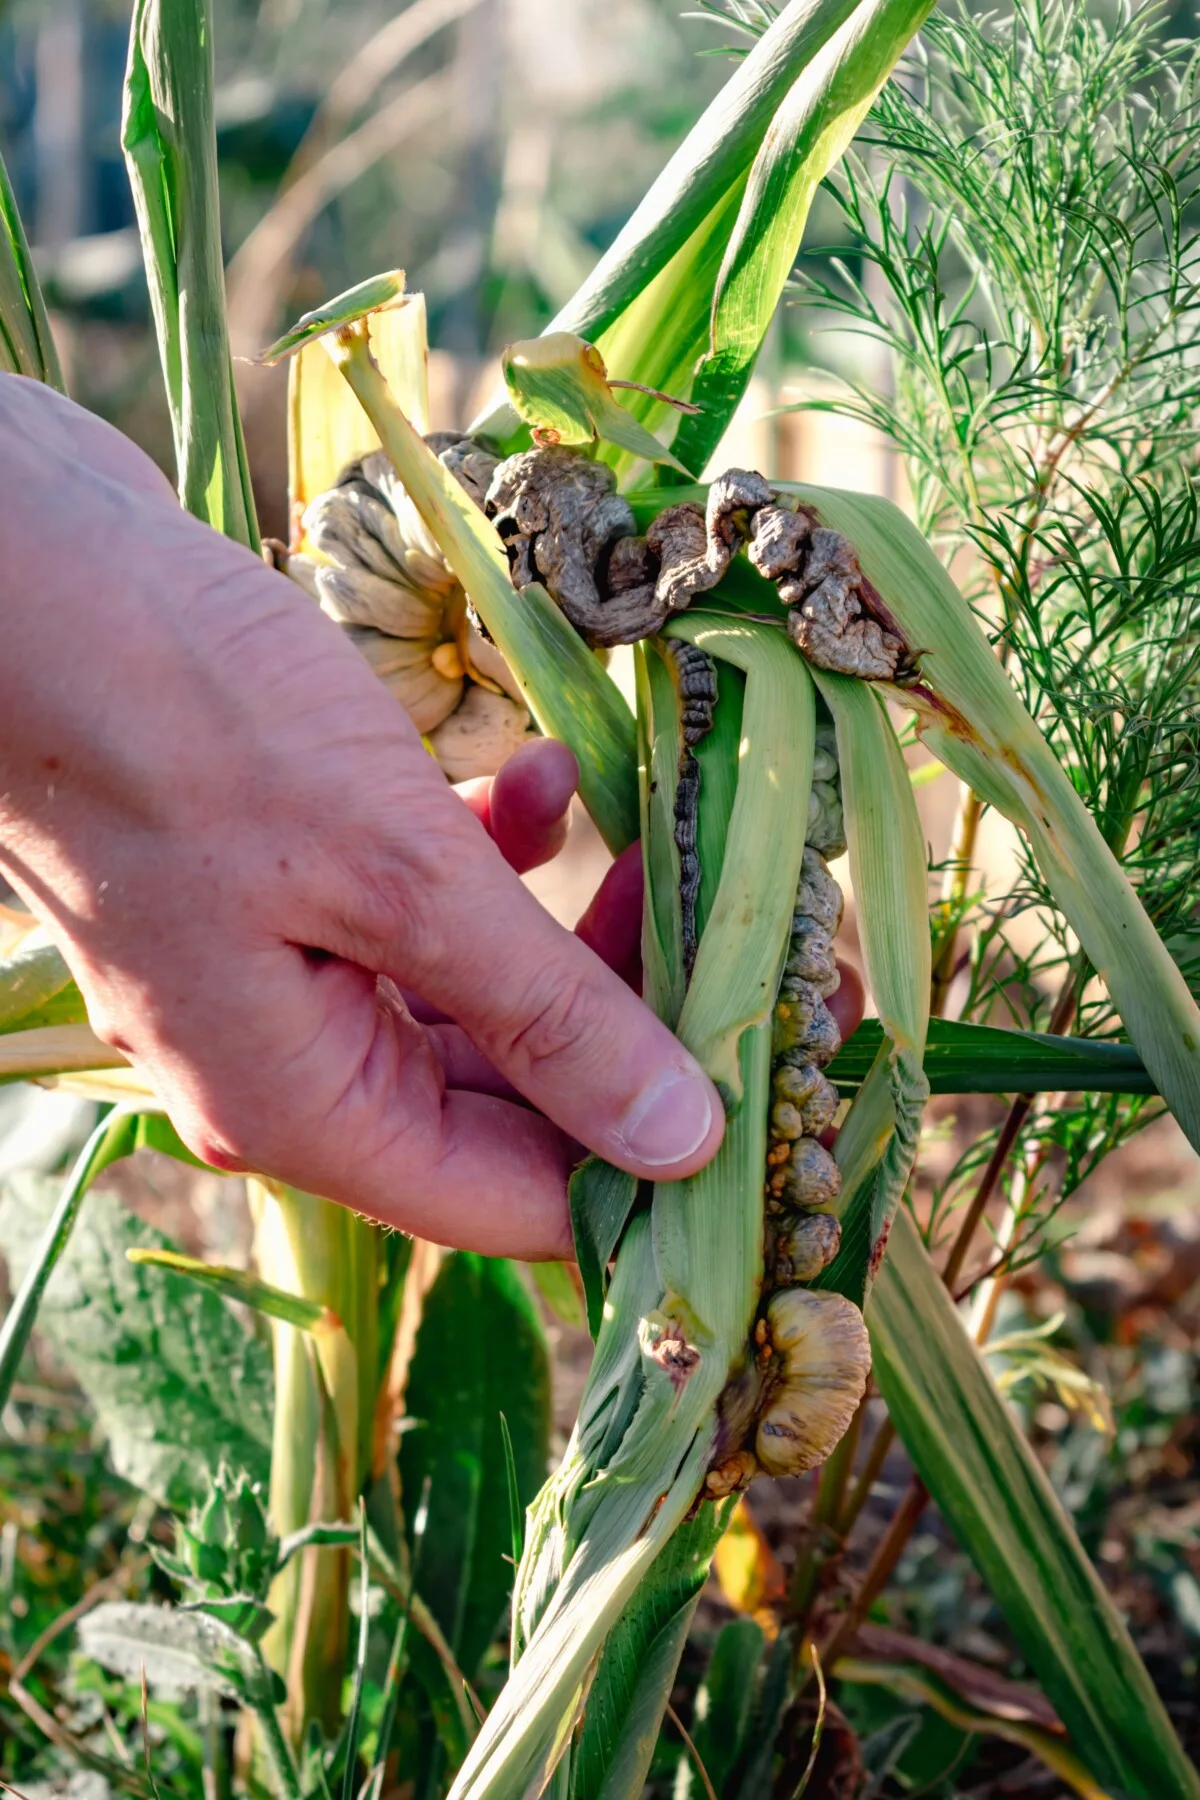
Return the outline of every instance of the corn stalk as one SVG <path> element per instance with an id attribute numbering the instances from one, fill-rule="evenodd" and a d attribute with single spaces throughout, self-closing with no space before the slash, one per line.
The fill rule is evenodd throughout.
<path id="1" fill-rule="evenodd" d="M 252 1183 L 251 1203 L 255 1221 L 255 1261 L 263 1281 L 320 1306 L 331 1316 L 331 1329 L 318 1336 L 277 1318 L 272 1321 L 276 1391 L 269 1505 L 274 1528 L 285 1537 L 312 1525 L 351 1520 L 371 1471 L 378 1364 L 379 1229 L 357 1215 L 317 1197 L 274 1184 Z M 333 1737 L 341 1721 L 341 1684 L 349 1646 L 351 1547 L 312 1545 L 293 1558 L 276 1577 L 267 1601 L 276 1618 L 263 1641 L 264 1655 L 287 1683 L 286 1730 L 298 1746 L 311 1719 Z"/>

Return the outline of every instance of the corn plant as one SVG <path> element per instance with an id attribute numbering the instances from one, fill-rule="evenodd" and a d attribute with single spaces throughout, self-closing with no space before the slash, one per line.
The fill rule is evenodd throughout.
<path id="1" fill-rule="evenodd" d="M 843 154 L 929 7 L 925 0 L 794 0 L 776 15 L 742 8 L 753 46 L 583 288 L 545 334 L 505 350 L 503 392 L 460 433 L 428 434 L 423 303 L 396 271 L 368 279 L 303 318 L 264 354 L 289 359 L 293 541 L 276 560 L 358 643 L 452 777 L 493 767 L 532 729 L 561 738 L 577 753 L 583 800 L 612 851 L 642 841 L 645 996 L 717 1082 L 729 1119 L 714 1163 L 685 1182 L 643 1184 L 591 1158 L 573 1176 L 570 1207 L 595 1358 L 566 1456 L 537 1496 L 539 1347 L 531 1310 L 510 1269 L 460 1257 L 444 1267 L 426 1301 L 411 1370 L 410 1407 L 456 1444 L 464 1408 L 431 1378 L 456 1293 L 522 1341 L 522 1429 L 474 1453 L 475 1499 L 455 1490 L 454 1460 L 405 1437 L 398 1507 L 389 1434 L 397 1416 L 394 1350 L 401 1307 L 418 1312 L 417 1252 L 318 1198 L 257 1182 L 255 1272 L 196 1264 L 163 1244 L 131 1243 L 129 1308 L 180 1291 L 224 1335 L 233 1297 L 271 1321 L 275 1414 L 201 1481 L 162 1467 L 141 1482 L 178 1513 L 175 1552 L 160 1559 L 192 1610 L 105 1604 L 83 1626 L 84 1648 L 119 1674 L 139 1670 L 245 1709 L 244 1780 L 289 1796 L 380 1791 L 394 1743 L 427 1794 L 631 1798 L 641 1793 L 695 1601 L 740 1495 L 756 1479 L 848 1466 L 870 1367 L 921 1476 L 987 1580 L 1058 1716 L 1035 1747 L 1081 1794 L 1196 1795 L 1200 1787 L 1128 1636 L 903 1208 L 929 1092 L 1156 1092 L 1200 1146 L 1200 1010 L 1096 821 L 923 531 L 888 502 L 731 468 L 701 481 L 746 385 L 792 266 L 814 192 Z M 216 528 L 258 545 L 222 315 L 211 124 L 211 31 L 199 0 L 135 10 L 125 132 L 177 442 L 181 500 Z M 1099 1045 L 937 1020 L 923 838 L 892 712 L 914 715 L 922 742 L 979 798 L 1021 829 L 1033 869 L 1123 1024 L 1125 1039 Z M 25 1234 L 24 1277 L 0 1339 L 1 1398 L 41 1305 L 53 1322 L 55 1281 L 87 1279 L 85 1189 L 104 1162 L 147 1141 L 186 1154 L 131 1073 L 101 1057 L 56 954 L 31 948 L 6 966 L 0 1000 L 5 1074 L 66 1077 L 123 1102 L 99 1127 L 39 1242 Z M 460 1519 L 503 1472 L 513 1506 L 510 1673 L 478 1727 L 461 1682 L 476 1673 L 504 1601 L 494 1565 L 446 1610 L 436 1575 L 467 1553 Z M 843 1047 L 829 1008 L 842 899 L 828 863 L 847 850 L 875 1019 Z M 53 378 L 28 262 L 9 201 L 9 364 Z M 392 1632 L 368 1747 L 363 1726 L 372 1584 L 389 1601 Z M 636 717 L 595 652 L 634 645 Z M 787 1692 L 821 1660 L 799 1637 L 782 1645 Z M 100 1385 L 114 1443 L 129 1437 L 128 1401 Z M 771 1733 L 763 1755 L 728 1793 L 769 1790 Z M 415 1727 L 400 1704 L 408 1671 L 430 1698 Z M 497 1399 L 481 1378 L 466 1402 Z"/>

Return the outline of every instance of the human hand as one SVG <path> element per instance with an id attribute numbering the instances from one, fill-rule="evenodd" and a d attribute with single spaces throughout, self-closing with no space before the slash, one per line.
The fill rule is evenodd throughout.
<path id="1" fill-rule="evenodd" d="M 530 1257 L 571 1254 L 564 1185 L 579 1142 L 640 1176 L 679 1177 L 706 1164 L 723 1134 L 721 1103 L 701 1069 L 586 942 L 557 926 L 512 872 L 554 846 L 573 773 L 557 745 L 522 753 L 489 790 L 451 791 L 402 711 L 337 629 L 290 582 L 181 511 L 160 473 L 125 438 L 55 394 L 19 377 L 0 376 L 0 477 L 10 495 L 0 599 L 6 650 L 0 669 L 0 864 L 61 946 L 83 991 L 94 1028 L 146 1073 L 190 1148 L 217 1167 L 256 1169 L 440 1242 Z"/>

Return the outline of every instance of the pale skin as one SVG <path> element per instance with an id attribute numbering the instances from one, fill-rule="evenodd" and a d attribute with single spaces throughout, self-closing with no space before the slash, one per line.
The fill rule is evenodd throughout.
<path id="1" fill-rule="evenodd" d="M 94 1029 L 145 1072 L 189 1147 L 216 1167 L 264 1172 L 441 1243 L 530 1258 L 571 1255 L 565 1182 L 584 1145 L 639 1176 L 673 1179 L 705 1166 L 724 1130 L 721 1103 L 702 1070 L 633 992 L 641 876 L 635 853 L 619 860 L 575 935 L 554 922 L 518 878 L 561 848 L 577 770 L 569 750 L 547 741 L 526 746 L 493 781 L 450 788 L 397 703 L 333 624 L 289 581 L 181 511 L 162 473 L 120 433 L 37 383 L 0 374 L 0 482 L 8 496 L 0 577 L 0 868 L 60 946 L 84 994 Z M 841 1012 L 847 1026 L 861 1009 L 858 984 L 843 982 Z"/>

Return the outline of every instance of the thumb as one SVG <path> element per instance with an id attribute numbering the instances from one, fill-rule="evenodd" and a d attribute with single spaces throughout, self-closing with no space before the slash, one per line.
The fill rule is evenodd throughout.
<path id="1" fill-rule="evenodd" d="M 409 954 L 397 945 L 387 972 L 456 1020 L 520 1093 L 574 1138 L 606 1159 L 641 1177 L 674 1178 L 692 1173 L 712 1159 L 723 1135 L 724 1115 L 719 1096 L 700 1066 L 632 991 L 588 946 L 553 920 L 480 833 L 474 856 L 453 859 L 454 876 L 427 897 L 433 921 L 409 938 Z"/>

